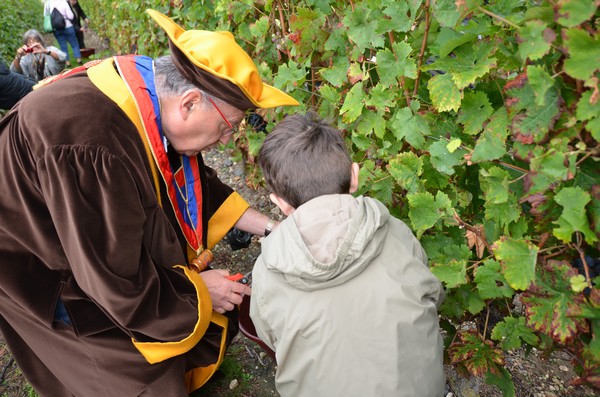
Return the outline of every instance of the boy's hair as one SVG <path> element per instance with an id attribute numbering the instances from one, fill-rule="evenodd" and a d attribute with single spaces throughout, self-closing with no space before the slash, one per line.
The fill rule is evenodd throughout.
<path id="1" fill-rule="evenodd" d="M 289 116 L 279 123 L 267 136 L 259 152 L 258 163 L 261 168 L 268 188 L 295 208 L 316 197 L 328 194 L 349 194 L 352 162 L 340 131 L 321 119 L 313 112 L 309 112 L 305 115 L 299 114 Z"/>

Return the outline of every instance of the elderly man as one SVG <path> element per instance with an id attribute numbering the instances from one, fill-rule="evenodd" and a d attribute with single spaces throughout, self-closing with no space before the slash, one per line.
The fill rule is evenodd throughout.
<path id="1" fill-rule="evenodd" d="M 260 236 L 273 227 L 272 220 L 252 209 L 239 195 L 218 180 L 214 171 L 204 165 L 200 151 L 228 141 L 247 110 L 297 104 L 294 99 L 261 81 L 254 63 L 228 32 L 186 31 L 157 11 L 148 11 L 168 35 L 172 55 L 154 60 L 141 56 L 115 57 L 95 64 L 83 66 L 49 79 L 11 110 L 0 123 L 0 189 L 3 193 L 0 205 L 0 328 L 18 364 L 34 388 L 41 396 L 183 396 L 200 387 L 214 373 L 238 327 L 235 307 L 250 290 L 247 286 L 228 280 L 228 271 L 206 268 L 211 249 L 233 226 Z"/>

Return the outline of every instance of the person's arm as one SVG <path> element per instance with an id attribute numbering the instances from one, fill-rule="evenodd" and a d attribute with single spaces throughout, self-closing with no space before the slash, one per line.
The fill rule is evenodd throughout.
<path id="1" fill-rule="evenodd" d="M 235 227 L 241 230 L 260 236 L 268 235 L 280 222 L 276 221 L 261 213 L 252 208 L 248 208 L 236 223 Z"/>
<path id="2" fill-rule="evenodd" d="M 75 5 L 76 8 L 79 16 L 80 15 L 83 18 L 87 25 L 88 22 L 89 24 L 89 20 L 86 14 L 82 8 L 79 2 L 78 1 Z"/>
<path id="3" fill-rule="evenodd" d="M 67 54 L 61 50 L 55 47 L 51 46 L 50 46 L 45 49 L 46 50 L 46 54 L 51 56 L 55 61 L 61 62 L 65 62 L 67 59 Z"/>
<path id="4" fill-rule="evenodd" d="M 21 61 L 22 57 L 26 55 L 26 52 L 27 46 L 23 45 L 22 47 L 18 48 L 15 56 L 10 66 L 10 70 L 17 73 L 22 74 L 23 74 L 23 70 L 21 66 Z"/>

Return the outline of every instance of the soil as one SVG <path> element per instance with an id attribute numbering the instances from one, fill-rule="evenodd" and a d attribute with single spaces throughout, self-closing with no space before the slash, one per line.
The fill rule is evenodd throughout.
<path id="1" fill-rule="evenodd" d="M 276 364 L 256 343 L 239 334 L 234 340 L 218 373 L 200 390 L 192 394 L 192 397 L 260 397 L 278 396 L 274 384 Z M 527 355 L 521 351 L 506 354 L 506 369 L 512 374 L 517 397 L 587 397 L 598 396 L 598 392 L 583 386 L 574 387 L 570 384 L 576 375 L 573 369 L 573 358 L 565 351 L 554 352 L 547 357 L 534 350 Z M 253 189 L 246 185 L 245 178 L 245 167 L 237 153 L 232 149 L 212 150 L 204 155 L 206 163 L 217 170 L 221 179 L 237 190 L 253 207 L 275 219 L 281 219 L 282 215 L 269 201 L 267 192 L 263 188 Z M 228 268 L 232 274 L 238 272 L 245 274 L 251 271 L 254 262 L 260 252 L 260 238 L 253 236 L 249 247 L 233 251 L 227 242 L 222 242 L 214 249 L 215 257 L 214 268 Z M 14 362 L 3 340 L 0 337 L 0 395 L 8 397 L 23 397 L 35 395 Z M 445 397 L 499 397 L 503 394 L 495 387 L 485 384 L 484 379 L 474 377 L 466 378 L 460 375 L 452 367 L 446 366 L 447 381 Z M 106 44 L 100 41 L 92 31 L 85 35 L 89 46 L 101 51 L 107 51 Z"/>

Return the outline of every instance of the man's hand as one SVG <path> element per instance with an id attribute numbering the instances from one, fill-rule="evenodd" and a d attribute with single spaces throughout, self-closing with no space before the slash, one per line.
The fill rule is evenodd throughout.
<path id="1" fill-rule="evenodd" d="M 226 279 L 231 274 L 226 270 L 208 270 L 199 273 L 207 286 L 212 301 L 213 309 L 218 313 L 222 313 L 233 310 L 236 305 L 241 303 L 244 295 L 251 295 L 251 288 L 243 284 Z"/>

